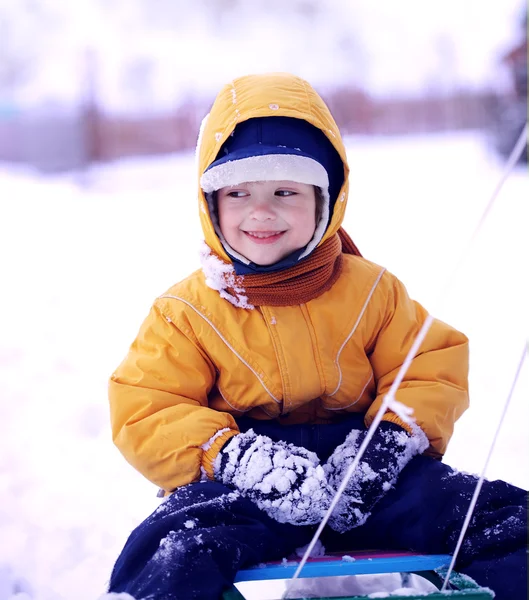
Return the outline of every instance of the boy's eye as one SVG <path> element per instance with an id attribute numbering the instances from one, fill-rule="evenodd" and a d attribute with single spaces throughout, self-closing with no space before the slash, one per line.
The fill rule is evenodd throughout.
<path id="1" fill-rule="evenodd" d="M 292 196 L 297 194 L 297 192 L 290 190 L 278 190 L 274 193 L 277 195 L 281 197 Z"/>
<path id="2" fill-rule="evenodd" d="M 248 193 L 243 191 L 237 190 L 233 190 L 235 191 L 231 191 L 227 194 L 229 197 L 236 198 L 242 198 L 248 195 Z"/>

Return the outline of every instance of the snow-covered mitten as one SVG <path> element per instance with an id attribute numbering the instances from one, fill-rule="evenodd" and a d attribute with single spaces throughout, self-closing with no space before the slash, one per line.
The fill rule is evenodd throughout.
<path id="1" fill-rule="evenodd" d="M 320 523 L 330 503 L 332 491 L 328 486 L 325 474 L 316 454 L 305 449 L 282 441 L 274 442 L 268 436 L 258 435 L 252 429 L 231 438 L 219 453 L 214 462 L 214 473 L 215 479 L 236 490 L 253 501 L 262 510 L 278 522 L 296 525 L 306 525 Z"/>
<path id="2" fill-rule="evenodd" d="M 376 503 L 390 490 L 397 480 L 399 474 L 405 466 L 414 456 L 423 452 L 429 445 L 428 439 L 419 427 L 415 426 L 411 434 L 401 427 L 392 422 L 382 421 L 373 436 L 360 462 L 352 475 L 329 520 L 330 527 L 340 533 L 364 524 Z M 349 433 L 343 444 L 337 447 L 323 468 L 327 476 L 328 482 L 334 490 L 338 488 L 355 457 L 367 433 L 366 431 L 354 430 Z"/>

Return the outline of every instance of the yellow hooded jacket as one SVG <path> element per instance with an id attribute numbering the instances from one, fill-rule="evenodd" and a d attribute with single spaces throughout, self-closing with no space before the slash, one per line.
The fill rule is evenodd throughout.
<path id="1" fill-rule="evenodd" d="M 370 424 L 428 313 L 409 297 L 402 283 L 383 268 L 357 256 L 345 255 L 342 275 L 330 290 L 305 304 L 285 307 L 260 306 L 249 310 L 232 305 L 206 284 L 203 272 L 199 270 L 158 297 L 123 362 L 111 377 L 109 390 L 113 439 L 127 460 L 148 479 L 168 492 L 213 473 L 213 462 L 224 442 L 239 431 L 234 417 L 245 415 L 257 419 L 277 419 L 282 423 L 329 423 L 348 411 L 365 413 L 365 423 Z M 347 200 L 349 170 L 341 135 L 326 105 L 306 81 L 288 74 L 243 76 L 222 88 L 201 131 L 198 152 L 199 177 L 212 162 L 237 123 L 253 117 L 284 116 L 304 119 L 325 132 L 343 160 L 346 178 L 322 243 L 337 232 L 342 222 Z M 468 406 L 467 378 L 468 352 L 466 336 L 436 319 L 398 389 L 396 399 L 414 409 L 414 417 L 430 441 L 429 455 L 442 457 L 453 431 L 454 423 Z M 204 193 L 199 192 L 200 218 L 206 242 L 225 262 L 230 260 L 214 230 Z M 394 413 L 387 412 L 384 419 L 404 425 Z"/>

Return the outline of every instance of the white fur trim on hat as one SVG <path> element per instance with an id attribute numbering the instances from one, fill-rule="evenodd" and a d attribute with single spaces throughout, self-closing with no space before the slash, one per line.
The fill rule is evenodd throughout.
<path id="1" fill-rule="evenodd" d="M 310 185 L 315 185 L 323 189 L 327 189 L 329 185 L 328 174 L 324 167 L 314 159 L 303 156 L 284 154 L 268 154 L 249 157 L 233 161 L 229 161 L 213 167 L 203 174 L 200 181 L 201 187 L 206 193 L 216 191 L 224 187 L 238 185 L 245 182 L 268 181 L 293 181 Z"/>

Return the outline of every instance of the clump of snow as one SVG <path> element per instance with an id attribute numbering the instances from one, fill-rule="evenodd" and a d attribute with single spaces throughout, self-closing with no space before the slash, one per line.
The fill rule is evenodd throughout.
<path id="1" fill-rule="evenodd" d="M 153 560 L 165 564 L 170 564 L 175 562 L 175 558 L 178 554 L 182 554 L 186 551 L 186 547 L 179 533 L 180 532 L 170 531 L 166 537 L 161 540 L 157 550 L 153 556 Z"/>
<path id="2" fill-rule="evenodd" d="M 320 522 L 330 503 L 331 492 L 323 469 L 316 454 L 305 449 L 283 442 L 273 442 L 268 436 L 258 435 L 251 429 L 245 433 L 234 436 L 224 450 L 217 457 L 214 467 L 216 477 L 226 484 L 234 486 L 244 495 L 248 497 L 276 521 L 298 525 L 314 524 Z M 223 464 L 224 454 L 228 454 L 228 460 Z"/>
<path id="3" fill-rule="evenodd" d="M 228 301 L 236 307 L 247 309 L 253 309 L 254 307 L 248 300 L 242 283 L 243 279 L 242 276 L 237 276 L 232 264 L 223 262 L 221 259 L 212 253 L 208 245 L 204 242 L 201 247 L 200 252 L 200 259 L 206 283 L 211 289 L 218 291 L 220 296 Z"/>
<path id="4" fill-rule="evenodd" d="M 388 408 L 394 412 L 402 421 L 409 425 L 415 423 L 415 419 L 412 417 L 414 410 L 396 399 L 392 397 L 388 402 Z"/>
<path id="5" fill-rule="evenodd" d="M 98 600 L 136 600 L 134 597 L 127 593 L 106 593 L 98 598 Z"/>
<path id="6" fill-rule="evenodd" d="M 411 435 L 404 431 L 398 432 L 385 432 L 388 433 L 394 433 L 394 439 L 404 450 L 398 454 L 397 454 L 399 470 L 403 469 L 413 457 L 425 451 L 430 445 L 427 437 L 420 427 L 414 424 Z"/>
<path id="7" fill-rule="evenodd" d="M 321 557 L 325 556 L 325 548 L 321 541 L 318 539 L 314 545 L 308 557 L 314 558 Z M 301 547 L 300 547 L 295 550 L 296 555 L 300 557 L 300 558 L 304 557 L 306 551 L 310 544 L 307 544 Z"/>
<path id="8" fill-rule="evenodd" d="M 341 557 L 344 562 L 354 562 L 356 560 L 355 557 L 353 557 L 349 555 L 345 555 Z"/>

